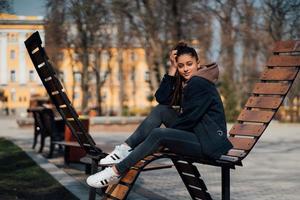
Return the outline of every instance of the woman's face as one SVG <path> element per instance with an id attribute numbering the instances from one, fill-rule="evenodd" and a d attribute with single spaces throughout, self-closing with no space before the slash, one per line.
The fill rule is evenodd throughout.
<path id="1" fill-rule="evenodd" d="M 177 63 L 178 69 L 179 74 L 186 80 L 189 80 L 192 76 L 196 74 L 198 67 L 198 63 L 195 57 L 190 56 L 192 55 L 186 54 L 182 54 L 184 55 L 180 55 L 177 59 Z"/>

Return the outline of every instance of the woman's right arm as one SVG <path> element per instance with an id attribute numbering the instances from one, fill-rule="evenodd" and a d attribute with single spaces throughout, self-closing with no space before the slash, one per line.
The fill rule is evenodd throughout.
<path id="1" fill-rule="evenodd" d="M 168 72 L 168 74 L 165 74 L 162 80 L 158 89 L 155 94 L 156 99 L 158 103 L 165 105 L 169 105 L 171 102 L 173 95 L 175 87 L 176 82 L 176 78 L 175 75 L 177 70 L 176 55 L 177 51 L 176 50 L 172 50 L 170 53 L 169 59 L 170 61 L 170 66 Z"/>

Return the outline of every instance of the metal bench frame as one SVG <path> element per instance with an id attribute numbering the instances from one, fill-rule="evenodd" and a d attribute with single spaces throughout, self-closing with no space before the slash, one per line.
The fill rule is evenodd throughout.
<path id="1" fill-rule="evenodd" d="M 87 156 L 91 158 L 92 162 L 91 169 L 91 173 L 97 172 L 97 166 L 100 159 L 104 158 L 107 154 L 102 151 L 99 147 L 97 147 L 95 142 L 85 128 L 82 122 L 80 121 L 79 116 L 76 111 L 73 107 L 70 100 L 66 94 L 64 89 L 56 74 L 42 45 L 42 41 L 38 32 L 34 32 L 25 42 L 25 45 L 31 59 L 35 68 L 53 103 L 68 127 L 70 128 L 72 134 L 76 139 L 80 145 L 82 149 L 84 149 L 87 154 Z M 96 190 L 92 187 L 90 190 L 90 199 L 95 199 Z"/>

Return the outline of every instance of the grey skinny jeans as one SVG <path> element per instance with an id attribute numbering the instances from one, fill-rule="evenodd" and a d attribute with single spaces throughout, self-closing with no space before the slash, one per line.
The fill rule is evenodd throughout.
<path id="1" fill-rule="evenodd" d="M 115 166 L 120 174 L 120 175 L 124 175 L 127 171 L 139 161 L 145 157 L 159 150 L 160 147 L 166 147 L 172 152 L 183 155 L 200 157 L 203 155 L 201 150 L 201 146 L 195 134 L 191 132 L 175 129 L 167 128 L 158 128 L 163 124 L 168 127 L 177 119 L 178 115 L 170 106 L 158 104 L 150 113 L 139 126 L 136 130 L 125 142 L 133 149 L 131 153 L 124 160 L 117 164 Z"/>

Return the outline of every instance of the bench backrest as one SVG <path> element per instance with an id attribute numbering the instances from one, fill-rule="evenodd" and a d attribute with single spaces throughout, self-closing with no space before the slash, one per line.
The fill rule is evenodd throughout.
<path id="1" fill-rule="evenodd" d="M 86 152 L 88 154 L 92 156 L 98 156 L 103 152 L 94 144 L 96 144 L 90 135 L 86 130 L 79 118 L 79 116 L 73 107 L 70 100 L 66 94 L 64 89 L 56 74 L 42 45 L 42 41 L 38 32 L 34 32 L 25 42 L 25 45 L 32 61 L 37 72 L 50 97 L 51 100 L 71 131 L 73 135 L 81 146 Z"/>
<path id="2" fill-rule="evenodd" d="M 254 85 L 254 88 L 244 108 L 238 117 L 237 122 L 233 126 L 229 132 L 229 139 L 234 146 L 224 158 L 233 161 L 240 161 L 247 156 L 263 133 L 279 108 L 291 87 L 299 71 L 300 63 L 300 40 L 296 41 L 289 40 L 291 41 L 281 41 L 276 43 L 273 50 L 273 54 L 268 61 L 266 66 L 260 77 L 260 81 Z"/>

